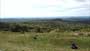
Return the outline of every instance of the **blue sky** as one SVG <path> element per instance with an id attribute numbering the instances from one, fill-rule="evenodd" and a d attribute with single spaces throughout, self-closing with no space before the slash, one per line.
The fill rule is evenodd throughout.
<path id="1" fill-rule="evenodd" d="M 21 18 L 26 17 L 24 18 L 28 17 L 26 18 L 30 17 L 28 18 L 37 17 L 55 17 L 59 16 L 57 17 L 68 16 L 90 16 L 90 0 L 1 0 L 1 13 L 0 17 L 2 18 L 6 18 L 10 17 L 11 18 L 16 17 Z"/>

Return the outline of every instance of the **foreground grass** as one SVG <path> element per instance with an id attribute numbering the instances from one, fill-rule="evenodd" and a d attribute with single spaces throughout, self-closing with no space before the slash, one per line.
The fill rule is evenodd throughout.
<path id="1" fill-rule="evenodd" d="M 54 33 L 28 33 L 30 32 L 26 33 L 22 34 L 22 33 L 8 32 L 0 32 L 0 51 L 90 51 L 90 36 L 75 36 L 74 37 L 73 32 L 69 32 L 59 33 L 52 32 Z M 70 48 L 71 47 L 71 43 L 72 41 L 76 42 L 79 48 L 80 49 L 74 50 Z M 37 39 L 34 39 L 34 38 L 37 34 Z"/>

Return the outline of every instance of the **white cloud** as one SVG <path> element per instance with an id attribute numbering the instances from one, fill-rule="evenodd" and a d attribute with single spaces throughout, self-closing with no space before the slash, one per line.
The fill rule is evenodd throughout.
<path id="1" fill-rule="evenodd" d="M 47 17 L 52 16 L 90 16 L 89 14 L 90 12 L 90 6 L 89 8 L 90 4 L 90 0 L 82 0 L 84 1 L 78 0 L 1 0 L 2 2 L 2 8 L 1 6 L 2 12 L 1 10 L 2 14 L 1 13 L 2 17 L 42 17 L 49 16 Z"/>

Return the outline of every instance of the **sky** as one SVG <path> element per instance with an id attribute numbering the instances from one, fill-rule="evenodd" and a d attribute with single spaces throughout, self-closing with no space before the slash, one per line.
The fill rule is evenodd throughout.
<path id="1" fill-rule="evenodd" d="M 65 16 L 63 17 L 76 16 L 90 16 L 90 0 L 1 0 L 1 11 L 0 15 L 1 13 L 0 17 L 3 18 L 10 18 L 14 17 L 21 18 L 27 18 L 25 17 L 29 18 L 27 17 L 31 18 L 34 17 L 32 18 L 36 17 L 34 18 L 39 17 L 41 17 L 39 18 L 44 17 L 48 17 L 46 18 L 51 17 L 61 17 Z"/>

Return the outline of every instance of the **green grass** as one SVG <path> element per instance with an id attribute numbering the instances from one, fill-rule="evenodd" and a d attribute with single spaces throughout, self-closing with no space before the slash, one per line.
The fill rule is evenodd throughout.
<path id="1" fill-rule="evenodd" d="M 74 37 L 73 32 L 69 32 L 59 33 L 52 32 L 54 33 L 34 33 L 26 32 L 25 34 L 12 32 L 0 32 L 0 50 L 3 51 L 90 51 L 90 37 L 88 36 L 75 36 Z M 77 44 L 79 48 L 80 49 L 74 50 L 70 48 L 71 46 L 71 42 L 74 41 L 77 43 Z M 37 36 L 38 34 L 37 39 L 32 38 L 36 36 L 36 34 Z"/>

